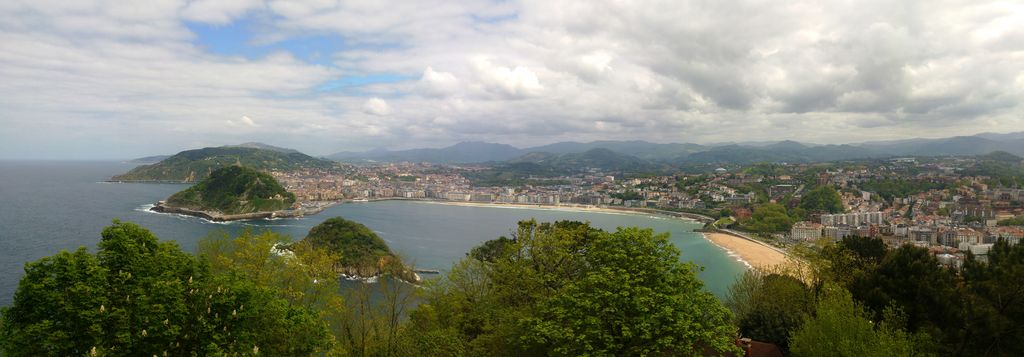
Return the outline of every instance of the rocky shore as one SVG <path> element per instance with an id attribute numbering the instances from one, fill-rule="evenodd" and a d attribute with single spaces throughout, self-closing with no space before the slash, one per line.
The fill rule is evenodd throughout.
<path id="1" fill-rule="evenodd" d="M 155 212 L 181 214 L 197 217 L 217 222 L 279 218 L 286 218 L 299 217 L 316 214 L 331 205 L 326 205 L 309 208 L 304 207 L 297 209 L 247 213 L 241 214 L 224 214 L 217 212 L 212 212 L 172 206 L 168 205 L 165 201 L 161 201 L 155 205 L 150 210 Z"/>

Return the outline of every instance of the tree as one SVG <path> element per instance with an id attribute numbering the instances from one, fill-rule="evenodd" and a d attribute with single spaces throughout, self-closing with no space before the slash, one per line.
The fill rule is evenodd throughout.
<path id="1" fill-rule="evenodd" d="M 437 344 L 465 346 L 468 354 L 487 355 L 671 354 L 687 354 L 707 348 L 719 351 L 732 351 L 735 328 L 729 324 L 730 314 L 713 295 L 703 290 L 702 282 L 695 275 L 696 267 L 679 261 L 679 254 L 664 235 L 654 235 L 650 229 L 627 228 L 608 233 L 578 222 L 539 223 L 524 220 L 513 238 L 494 245 L 504 249 L 488 249 L 491 260 L 477 260 L 471 256 L 460 262 L 444 281 L 431 289 L 427 303 L 413 312 L 414 325 L 436 328 L 425 333 L 438 337 Z M 453 343 L 454 335 L 464 342 Z"/>
<path id="2" fill-rule="evenodd" d="M 846 236 L 840 242 L 841 246 L 853 253 L 859 263 L 866 265 L 876 265 L 880 263 L 886 255 L 888 250 L 881 238 L 850 236 Z"/>
<path id="3" fill-rule="evenodd" d="M 798 328 L 813 311 L 815 301 L 814 294 L 803 282 L 780 270 L 779 273 L 768 273 L 758 270 L 746 270 L 730 288 L 725 304 L 732 310 L 741 335 L 755 340 L 773 343 L 788 352 L 789 334 Z"/>
<path id="4" fill-rule="evenodd" d="M 827 185 L 823 185 L 815 188 L 806 193 L 801 199 L 799 206 L 809 212 L 816 212 L 839 213 L 844 211 L 841 197 L 838 192 L 834 187 Z"/>
<path id="5" fill-rule="evenodd" d="M 911 336 L 898 325 L 905 320 L 896 309 L 887 310 L 885 322 L 875 326 L 871 321 L 871 314 L 855 302 L 849 292 L 835 284 L 826 284 L 817 303 L 814 316 L 808 319 L 800 328 L 793 332 L 790 341 L 791 351 L 794 356 L 909 356 L 925 354 L 915 347 L 920 341 L 925 340 L 926 336 Z"/>
<path id="6" fill-rule="evenodd" d="M 147 230 L 134 224 L 115 221 L 113 225 L 104 229 L 97 254 L 90 254 L 83 248 L 73 253 L 63 252 L 26 265 L 26 275 L 20 282 L 12 306 L 3 309 L 0 333 L 0 346 L 8 356 L 113 354 L 122 355 L 149 355 L 166 353 L 170 355 L 249 353 L 258 350 L 281 355 L 310 355 L 322 350 L 328 343 L 326 327 L 316 313 L 277 298 L 274 290 L 259 286 L 234 274 L 215 274 L 208 266 L 182 251 L 172 242 L 160 242 Z"/>
<path id="7" fill-rule="evenodd" d="M 881 317 L 887 307 L 894 306 L 905 312 L 907 317 L 907 328 L 913 332 L 923 331 L 948 343 L 956 340 L 963 326 L 962 294 L 958 289 L 956 273 L 942 266 L 926 249 L 905 245 L 886 255 L 875 269 L 869 271 L 861 278 L 853 282 L 851 289 L 857 299 L 864 302 L 873 312 L 876 319 Z"/>
<path id="8" fill-rule="evenodd" d="M 768 203 L 756 207 L 751 216 L 744 224 L 744 228 L 755 232 L 764 233 L 788 231 L 792 228 L 794 221 L 789 215 L 785 207 L 781 205 L 772 203 Z"/>
<path id="9" fill-rule="evenodd" d="M 987 263 L 980 260 L 972 254 L 968 254 L 963 267 L 963 276 L 970 294 L 967 305 L 969 318 L 964 329 L 965 335 L 961 337 L 962 345 L 956 350 L 962 354 L 985 355 L 1024 355 L 1024 346 L 1016 342 L 1024 332 L 1024 245 L 1018 244 L 1011 246 L 1004 240 L 998 240 L 988 254 Z"/>

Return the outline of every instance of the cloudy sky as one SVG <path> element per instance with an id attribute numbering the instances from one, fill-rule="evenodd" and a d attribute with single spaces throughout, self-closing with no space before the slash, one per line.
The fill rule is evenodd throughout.
<path id="1" fill-rule="evenodd" d="M 807 142 L 832 143 L 1024 130 L 1024 5 L 1019 1 L 599 1 L 376 0 L 372 1 L 150 0 L 0 0 L 0 158 L 124 158 L 255 140 L 318 154 L 376 148 L 438 147 L 469 140 L 508 143 L 520 147 L 566 140 L 639 139 L 660 142 L 710 142 L 791 139 Z"/>

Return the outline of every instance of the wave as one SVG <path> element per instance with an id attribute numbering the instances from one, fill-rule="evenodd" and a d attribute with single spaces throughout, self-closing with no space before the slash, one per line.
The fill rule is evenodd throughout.
<path id="1" fill-rule="evenodd" d="M 753 269 L 753 266 L 749 262 L 742 258 L 742 256 L 735 252 L 727 248 L 720 245 L 709 239 L 704 236 L 704 239 L 713 245 L 725 251 L 727 256 L 732 258 L 743 265 L 748 269 Z"/>

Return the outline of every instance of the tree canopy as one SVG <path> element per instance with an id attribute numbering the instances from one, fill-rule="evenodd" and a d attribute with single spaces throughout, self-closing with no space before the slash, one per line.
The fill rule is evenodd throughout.
<path id="1" fill-rule="evenodd" d="M 0 324 L 0 347 L 7 356 L 74 355 L 200 355 L 262 352 L 275 355 L 311 355 L 326 347 L 328 329 L 317 313 L 278 298 L 275 289 L 260 286 L 241 276 L 211 272 L 208 265 L 183 252 L 172 242 L 161 242 L 149 231 L 131 223 L 115 221 L 113 225 L 103 230 L 98 252 L 93 255 L 83 248 L 73 252 L 63 252 L 27 264 L 12 305 L 3 309 Z"/>
<path id="2" fill-rule="evenodd" d="M 784 206 L 774 203 L 768 203 L 755 207 L 755 208 L 750 218 L 743 222 L 743 226 L 745 229 L 761 233 L 778 232 L 789 231 L 797 220 L 791 217 Z"/>
<path id="3" fill-rule="evenodd" d="M 326 249 L 339 257 L 340 264 L 345 265 L 376 264 L 379 258 L 392 254 L 385 241 L 369 228 L 362 224 L 339 217 L 333 217 L 313 227 L 304 239 L 314 246 Z"/>
<path id="4" fill-rule="evenodd" d="M 679 252 L 668 242 L 666 234 L 656 235 L 649 229 L 625 228 L 610 232 L 595 229 L 584 223 L 563 221 L 552 223 L 523 221 L 514 236 L 485 244 L 458 264 L 443 281 L 429 291 L 427 301 L 412 313 L 413 329 L 429 337 L 416 338 L 423 351 L 436 351 L 441 345 L 472 355 L 608 355 L 691 354 L 706 348 L 719 351 L 732 351 L 735 329 L 730 323 L 730 314 L 714 296 L 703 290 L 703 284 L 696 276 L 697 267 L 679 261 Z"/>
<path id="5" fill-rule="evenodd" d="M 844 209 L 841 197 L 838 192 L 834 187 L 827 185 L 823 185 L 815 188 L 806 193 L 800 200 L 800 207 L 809 212 L 842 213 Z"/>

